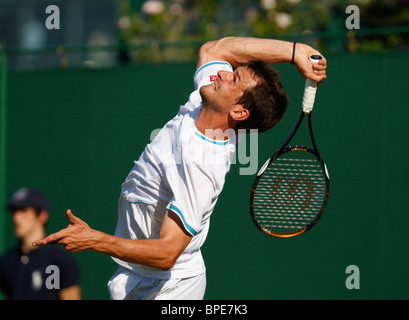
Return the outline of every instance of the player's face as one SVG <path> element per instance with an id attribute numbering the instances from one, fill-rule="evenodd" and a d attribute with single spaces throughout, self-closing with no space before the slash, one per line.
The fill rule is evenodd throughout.
<path id="1" fill-rule="evenodd" d="M 23 238 L 28 236 L 34 232 L 37 228 L 42 226 L 42 223 L 35 211 L 33 207 L 27 207 L 29 208 L 19 209 L 13 212 L 13 220 L 15 233 L 18 238 Z"/>
<path id="2" fill-rule="evenodd" d="M 244 93 L 247 90 L 253 87 L 257 84 L 257 80 L 253 72 L 246 67 L 239 67 L 234 72 L 222 71 L 218 71 L 218 76 L 214 82 L 207 86 L 202 87 L 200 91 L 204 104 L 219 111 L 228 111 L 237 104 L 237 102 Z"/>

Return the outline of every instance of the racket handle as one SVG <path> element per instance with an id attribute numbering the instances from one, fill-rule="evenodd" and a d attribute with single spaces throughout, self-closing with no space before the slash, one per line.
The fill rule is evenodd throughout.
<path id="1" fill-rule="evenodd" d="M 312 111 L 315 99 L 316 92 L 317 88 L 317 82 L 313 80 L 309 79 L 306 79 L 305 87 L 304 92 L 302 104 L 303 110 L 304 113 L 308 114 Z M 322 56 L 318 55 L 311 55 L 310 58 L 310 62 L 313 64 L 318 63 L 322 58 Z"/>

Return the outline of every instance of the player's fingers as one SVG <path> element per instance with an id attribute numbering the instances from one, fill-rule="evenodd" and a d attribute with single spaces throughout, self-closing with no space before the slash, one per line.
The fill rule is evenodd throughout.
<path id="1" fill-rule="evenodd" d="M 310 79 L 318 83 L 318 84 L 320 83 L 328 77 L 324 74 L 317 74 L 315 73 L 311 75 L 310 74 L 309 79 Z"/>
<path id="2" fill-rule="evenodd" d="M 33 242 L 32 244 L 33 246 L 37 246 L 49 244 L 53 244 L 58 243 L 59 240 L 64 237 L 65 233 L 65 229 L 64 229 L 52 234 L 44 238 Z"/>
<path id="3" fill-rule="evenodd" d="M 78 223 L 80 223 L 82 220 L 75 216 L 69 208 L 66 212 L 66 216 L 69 221 L 73 224 Z"/>
<path id="4" fill-rule="evenodd" d="M 313 64 L 313 73 L 320 78 L 317 82 L 319 82 L 326 78 L 326 73 L 327 67 L 325 63 L 321 60 L 317 63 Z"/>
<path id="5" fill-rule="evenodd" d="M 326 71 L 324 70 L 314 70 L 314 74 L 319 75 L 326 75 Z"/>
<path id="6" fill-rule="evenodd" d="M 35 241 L 32 243 L 33 248 L 34 247 L 35 247 L 39 246 L 43 244 L 43 239 L 40 239 Z"/>
<path id="7" fill-rule="evenodd" d="M 312 65 L 314 72 L 325 72 L 327 68 L 327 65 L 323 65 L 319 63 L 315 63 L 317 64 L 313 64 L 313 67 Z"/>
<path id="8" fill-rule="evenodd" d="M 81 250 L 79 249 L 75 246 L 71 244 L 67 244 L 66 246 L 65 244 L 65 250 L 66 250 L 71 253 L 79 252 Z"/>
<path id="9" fill-rule="evenodd" d="M 66 213 L 67 220 L 68 219 L 71 223 L 70 227 L 71 226 L 76 225 L 80 225 L 84 227 L 88 227 L 89 229 L 89 225 L 86 222 L 74 215 L 70 209 L 68 209 Z"/>
<path id="10" fill-rule="evenodd" d="M 322 58 L 318 63 L 322 65 L 326 65 L 327 63 L 327 61 L 325 57 L 323 55 Z"/>

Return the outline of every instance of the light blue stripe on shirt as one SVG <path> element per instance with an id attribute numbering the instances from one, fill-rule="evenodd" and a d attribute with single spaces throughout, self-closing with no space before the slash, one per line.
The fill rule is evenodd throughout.
<path id="1" fill-rule="evenodd" d="M 181 218 L 184 225 L 188 232 L 192 234 L 193 236 L 197 234 L 197 233 L 186 221 L 180 209 L 174 205 L 172 203 L 170 206 L 170 210 L 171 210 L 178 214 L 180 218 Z"/>
<path id="2" fill-rule="evenodd" d="M 229 141 L 230 140 L 219 141 L 213 140 L 208 138 L 202 134 L 198 132 L 195 132 L 196 135 L 200 138 L 210 143 L 217 145 L 222 145 L 220 146 L 226 145 Z"/>
<path id="3" fill-rule="evenodd" d="M 133 202 L 128 202 L 131 204 L 142 204 L 151 205 L 151 203 L 148 203 L 140 201 L 137 201 Z"/>

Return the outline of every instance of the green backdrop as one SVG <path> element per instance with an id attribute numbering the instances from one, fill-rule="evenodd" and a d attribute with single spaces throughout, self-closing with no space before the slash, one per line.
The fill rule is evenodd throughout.
<path id="1" fill-rule="evenodd" d="M 407 229 L 409 209 L 405 198 L 409 195 L 407 163 L 409 159 L 408 137 L 405 120 L 409 117 L 408 63 L 409 53 L 396 53 L 350 54 L 328 55 L 328 79 L 318 91 L 313 119 L 314 130 L 318 146 L 328 166 L 331 182 L 329 201 L 325 212 L 317 226 L 304 235 L 290 239 L 276 239 L 263 234 L 254 226 L 249 213 L 249 193 L 255 175 L 239 175 L 239 169 L 246 166 L 236 162 L 227 178 L 225 188 L 213 214 L 208 239 L 202 250 L 206 262 L 208 284 L 205 299 L 407 299 L 409 258 Z M 49 194 L 53 205 L 48 233 L 67 226 L 64 212 L 69 208 L 93 227 L 108 233 L 114 233 L 117 213 L 117 202 L 121 184 L 146 144 L 152 131 L 164 125 L 187 99 L 193 88 L 194 64 L 172 65 L 139 65 L 97 70 L 81 69 L 31 71 L 13 71 L 9 72 L 8 95 L 7 191 L 7 200 L 15 190 L 24 186 L 40 188 Z M 274 152 L 292 127 L 299 113 L 304 81 L 292 65 L 278 65 L 285 86 L 292 101 L 283 121 L 273 130 L 258 136 L 258 168 Z M 108 257 L 91 251 L 73 254 L 81 268 L 81 283 L 84 299 L 109 299 L 106 284 L 117 265 Z M 346 267 L 356 264 L 360 271 L 360 289 L 346 289 Z M 16 244 L 10 217 L 6 215 L 5 242 L 7 249 Z"/>

